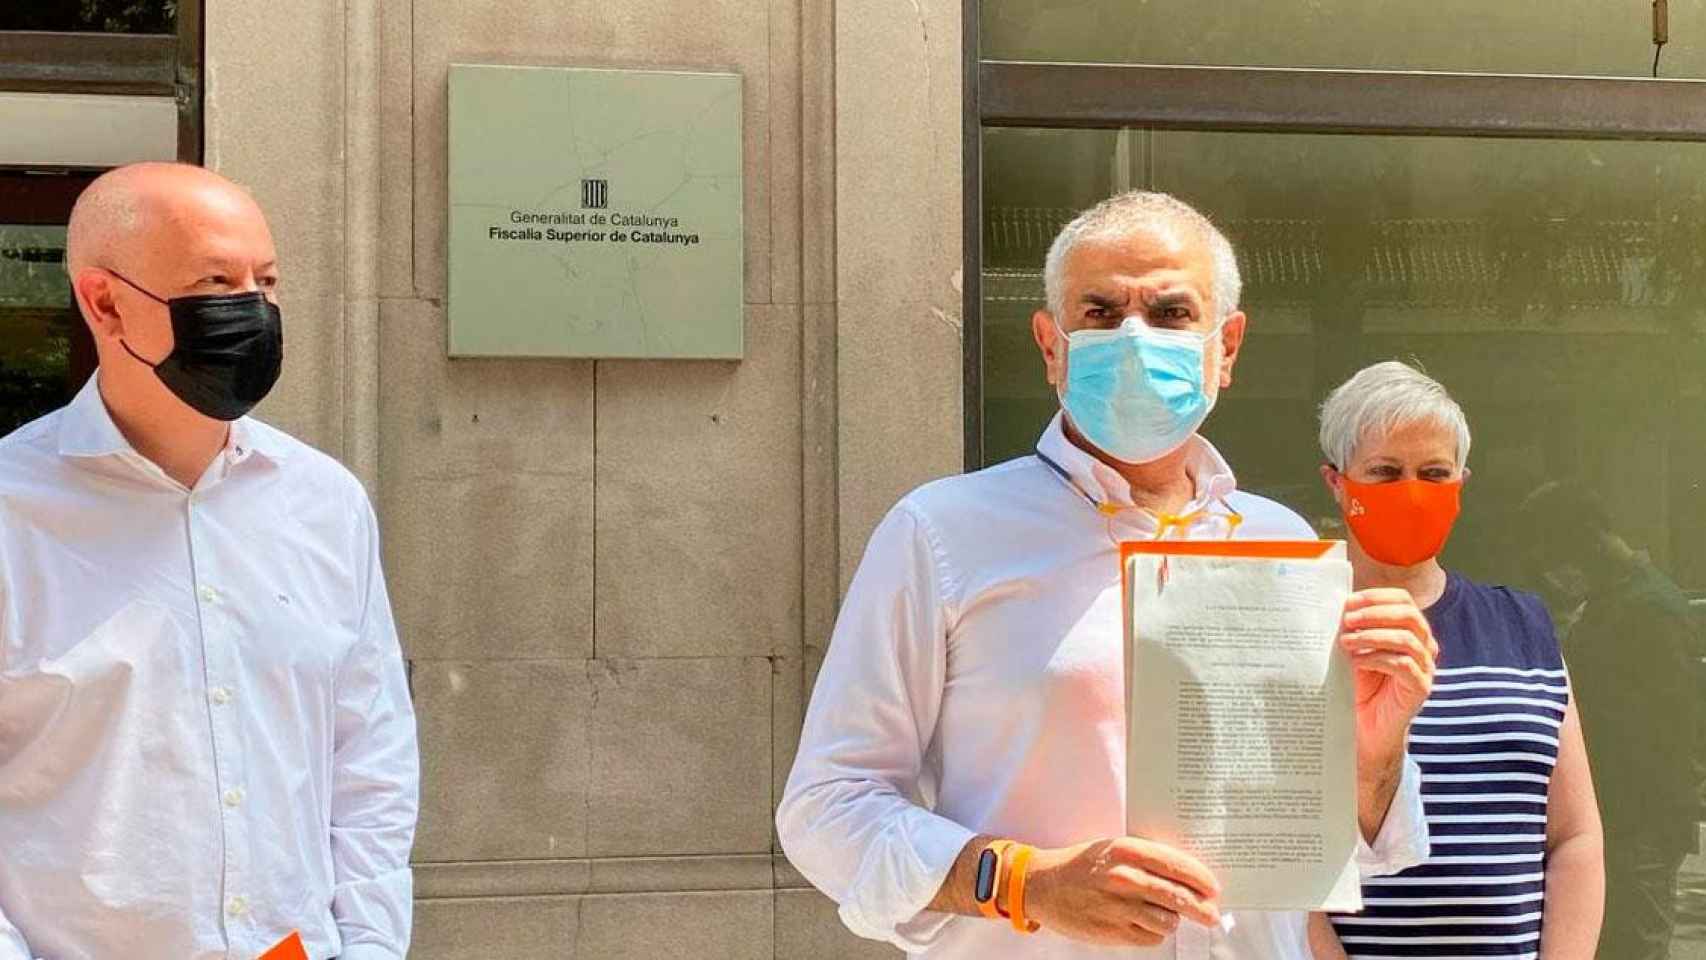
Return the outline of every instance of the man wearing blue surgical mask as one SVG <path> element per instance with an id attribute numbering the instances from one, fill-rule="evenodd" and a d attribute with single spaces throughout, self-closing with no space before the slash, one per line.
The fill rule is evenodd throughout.
<path id="1" fill-rule="evenodd" d="M 1312 536 L 1303 519 L 1277 503 L 1238 490 L 1229 466 L 1197 431 L 1232 378 L 1246 327 L 1233 248 L 1205 216 L 1170 196 L 1138 192 L 1115 197 L 1077 216 L 1056 238 L 1045 266 L 1047 308 L 1034 314 L 1033 333 L 1062 408 L 1030 456 L 926 485 L 903 498 L 877 528 L 847 595 L 808 710 L 799 752 L 776 818 L 780 839 L 793 864 L 835 901 L 852 931 L 939 960 L 1003 957 L 1090 960 L 1124 946 L 1123 957 L 1308 960 L 1306 914 L 1219 912 L 1217 881 L 1207 867 L 1182 850 L 1124 834 L 1126 779 L 1147 774 L 1125 769 L 1124 655 L 1117 541 L 1160 537 L 1286 539 Z M 1416 603 L 1401 589 L 1353 594 L 1338 638 L 1357 675 L 1360 864 L 1365 874 L 1390 874 L 1419 862 L 1428 852 L 1417 770 L 1404 753 L 1409 724 L 1431 688 L 1437 646 Z"/>
<path id="2" fill-rule="evenodd" d="M 80 196 L 68 226 L 67 263 L 77 303 L 98 349 L 99 370 L 69 405 L 0 439 L 0 960 L 203 960 L 256 957 L 295 932 L 313 960 L 401 960 L 408 950 L 412 906 L 410 851 L 419 799 L 415 718 L 381 568 L 376 521 L 362 486 L 331 458 L 247 415 L 280 376 L 283 352 L 278 259 L 265 217 L 249 194 L 212 171 L 181 164 L 140 164 L 109 171 Z"/>

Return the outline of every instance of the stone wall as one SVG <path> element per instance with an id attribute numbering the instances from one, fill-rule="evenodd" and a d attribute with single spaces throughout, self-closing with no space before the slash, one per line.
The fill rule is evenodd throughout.
<path id="1" fill-rule="evenodd" d="M 416 957 L 885 957 L 893 950 L 853 939 L 779 854 L 770 820 L 841 589 L 880 513 L 910 485 L 960 469 L 960 6 L 940 0 L 626 0 L 620 3 L 475 0 L 227 0 L 207 6 L 207 162 L 251 187 L 271 216 L 285 266 L 286 377 L 262 415 L 342 458 L 372 489 L 382 518 L 391 591 L 411 666 L 424 761 L 423 814 L 417 846 Z M 746 358 L 742 363 L 446 359 L 446 73 L 451 61 L 733 70 L 745 76 Z"/>

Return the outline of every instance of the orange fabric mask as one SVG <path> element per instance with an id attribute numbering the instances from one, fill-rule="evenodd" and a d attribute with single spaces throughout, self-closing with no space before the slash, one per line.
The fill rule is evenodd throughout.
<path id="1" fill-rule="evenodd" d="M 1436 556 L 1443 549 L 1460 511 L 1461 480 L 1444 483 L 1421 480 L 1409 480 L 1370 484 L 1356 482 L 1341 476 L 1345 492 L 1344 518 L 1365 553 L 1377 562 L 1395 566 L 1412 566 Z"/>

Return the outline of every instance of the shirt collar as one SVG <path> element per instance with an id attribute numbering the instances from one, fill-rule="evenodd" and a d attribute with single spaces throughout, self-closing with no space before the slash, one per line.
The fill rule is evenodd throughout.
<path id="1" fill-rule="evenodd" d="M 1130 506 L 1133 502 L 1128 481 L 1114 469 L 1071 442 L 1064 433 L 1063 413 L 1057 412 L 1038 441 L 1037 450 L 1056 464 L 1087 492 L 1113 504 Z M 1228 463 L 1211 443 L 1196 433 L 1187 440 L 1187 469 L 1194 482 L 1192 508 L 1229 495 L 1236 490 L 1236 479 Z"/>
<path id="2" fill-rule="evenodd" d="M 114 422 L 99 391 L 98 374 L 91 376 L 64 411 L 59 427 L 59 452 L 63 457 L 91 458 L 136 452 Z M 236 462 L 246 459 L 250 453 L 257 453 L 275 462 L 285 459 L 289 451 L 270 430 L 247 416 L 232 423 L 224 452 Z"/>

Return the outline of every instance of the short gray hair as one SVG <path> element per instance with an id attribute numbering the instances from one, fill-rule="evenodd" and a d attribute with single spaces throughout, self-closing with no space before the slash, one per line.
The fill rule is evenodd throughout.
<path id="1" fill-rule="evenodd" d="M 1347 469 L 1360 443 L 1380 438 L 1407 424 L 1431 421 L 1455 433 L 1457 442 L 1457 466 L 1465 466 L 1471 443 L 1470 431 L 1463 410 L 1440 383 L 1413 367 L 1399 361 L 1386 361 L 1364 368 L 1332 392 L 1320 408 L 1319 442 L 1324 456 L 1337 470 Z"/>
<path id="2" fill-rule="evenodd" d="M 1158 192 L 1130 191 L 1107 199 L 1084 211 L 1063 227 L 1052 243 L 1045 260 L 1044 281 L 1047 306 L 1057 322 L 1064 323 L 1066 306 L 1064 299 L 1065 266 L 1072 252 L 1080 242 L 1093 239 L 1123 238 L 1146 229 L 1165 228 L 1183 229 L 1207 242 L 1213 261 L 1213 288 L 1211 292 L 1216 320 L 1223 319 L 1238 309 L 1242 279 L 1232 245 L 1210 220 L 1190 205 L 1168 194 Z"/>

